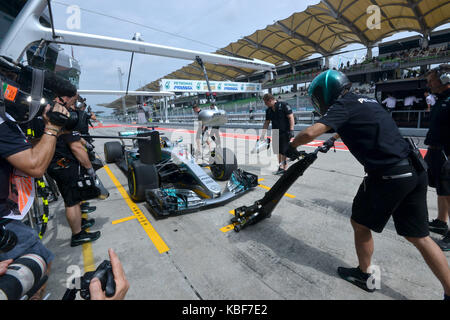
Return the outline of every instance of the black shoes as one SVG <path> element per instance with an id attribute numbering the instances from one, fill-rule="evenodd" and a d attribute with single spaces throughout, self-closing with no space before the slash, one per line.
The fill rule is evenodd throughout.
<path id="1" fill-rule="evenodd" d="M 86 213 L 86 214 L 94 212 L 96 210 L 96 206 L 80 206 L 81 211 L 82 213 Z"/>
<path id="2" fill-rule="evenodd" d="M 359 267 L 355 268 L 350 268 L 338 267 L 337 271 L 340 277 L 349 282 L 368 292 L 374 292 L 375 288 L 370 289 L 367 285 L 371 274 L 362 272 L 360 268 Z"/>
<path id="3" fill-rule="evenodd" d="M 97 240 L 100 236 L 101 235 L 100 231 L 93 232 L 89 233 L 84 230 L 81 231 L 81 232 L 77 234 L 72 236 L 70 246 L 73 247 L 81 245 L 87 243 Z"/>
<path id="4" fill-rule="evenodd" d="M 450 232 L 449 230 L 442 240 L 439 240 L 437 243 L 441 250 L 445 252 L 450 251 Z"/>
<path id="5" fill-rule="evenodd" d="M 447 223 L 437 219 L 435 219 L 429 222 L 429 231 L 432 232 L 437 233 L 445 236 L 449 229 Z"/>
<path id="6" fill-rule="evenodd" d="M 448 228 L 448 224 L 447 223 L 437 219 L 435 219 L 430 222 L 429 223 L 429 228 L 430 232 L 438 233 L 439 234 L 444 235 L 443 239 L 436 241 L 441 250 L 447 252 L 445 251 L 450 251 L 450 232 Z"/>
<path id="7" fill-rule="evenodd" d="M 279 166 L 278 170 L 273 173 L 275 175 L 281 175 L 285 173 L 287 171 L 285 170 L 280 167 Z"/>
<path id="8" fill-rule="evenodd" d="M 81 221 L 81 226 L 82 230 L 84 230 L 91 227 L 95 224 L 95 219 L 85 219 L 83 218 L 81 219 L 82 223 Z"/>

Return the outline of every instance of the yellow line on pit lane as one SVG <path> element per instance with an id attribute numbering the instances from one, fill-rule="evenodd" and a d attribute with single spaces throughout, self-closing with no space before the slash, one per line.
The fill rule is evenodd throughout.
<path id="1" fill-rule="evenodd" d="M 120 183 L 106 164 L 104 167 L 107 173 L 119 191 L 133 213 L 138 220 L 140 224 L 157 249 L 160 254 L 164 253 L 170 250 L 166 244 L 159 235 L 139 208 L 130 198 L 128 194 Z"/>
<path id="2" fill-rule="evenodd" d="M 286 193 L 283 195 L 289 198 L 296 198 L 296 196 Z M 271 188 L 267 186 L 263 185 L 259 184 L 261 185 L 257 185 L 260 187 L 267 190 L 270 190 Z"/>
<path id="3" fill-rule="evenodd" d="M 234 223 L 232 224 L 231 224 L 221 228 L 220 230 L 224 233 L 225 233 L 234 229 L 234 226 L 238 223 Z M 230 210 L 229 213 L 233 215 L 234 215 L 234 210 Z"/>
<path id="4" fill-rule="evenodd" d="M 113 225 L 128 221 L 136 219 L 136 216 L 132 216 L 128 217 L 112 221 L 112 223 Z"/>
<path id="5" fill-rule="evenodd" d="M 94 271 L 96 270 L 95 261 L 92 248 L 92 244 L 93 243 L 90 242 L 82 244 L 82 251 L 84 267 L 84 273 Z M 83 213 L 82 217 L 86 219 L 87 219 L 87 215 Z M 89 228 L 85 230 L 90 232 Z"/>

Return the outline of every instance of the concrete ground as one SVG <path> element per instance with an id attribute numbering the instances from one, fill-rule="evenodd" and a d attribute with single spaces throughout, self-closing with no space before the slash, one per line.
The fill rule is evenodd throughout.
<path id="1" fill-rule="evenodd" d="M 70 248 L 71 233 L 65 217 L 62 199 L 51 205 L 52 217 L 44 242 L 56 255 L 47 287 L 51 299 L 60 300 L 66 289 L 66 283 L 76 274 L 91 270 L 108 257 L 107 248 L 113 248 L 119 256 L 130 284 L 127 299 L 216 299 L 220 300 L 303 299 L 442 299 L 443 291 L 440 284 L 430 271 L 417 250 L 403 238 L 397 235 L 391 219 L 382 234 L 374 234 L 375 244 L 373 263 L 381 269 L 381 289 L 373 293 L 368 293 L 340 279 L 336 272 L 338 266 L 356 267 L 357 263 L 350 220 L 352 200 L 364 176 L 363 168 L 348 151 L 340 150 L 319 155 L 317 160 L 289 190 L 270 218 L 237 233 L 232 230 L 224 232 L 222 228 L 230 224 L 231 210 L 243 205 L 249 205 L 260 199 L 279 177 L 271 174 L 277 168 L 276 158 L 273 154 L 261 156 L 262 163 L 272 163 L 268 168 L 261 169 L 254 154 L 248 153 L 255 143 L 253 134 L 236 136 L 236 131 L 227 131 L 227 145 L 235 146 L 241 168 L 259 175 L 261 185 L 237 200 L 219 208 L 156 220 L 147 209 L 145 203 L 135 204 L 127 198 L 127 178 L 113 163 L 97 172 L 111 196 L 106 201 L 90 201 L 98 209 L 88 217 L 97 219 L 91 230 L 101 230 L 102 237 L 91 244 Z M 189 143 L 193 137 L 192 128 L 170 129 L 161 130 L 172 140 L 181 136 Z M 427 196 L 430 219 L 437 216 L 436 192 L 430 188 Z M 91 134 L 116 136 L 118 131 L 131 128 L 103 127 L 92 130 Z M 103 143 L 109 140 L 95 139 L 97 154 L 103 159 Z M 311 152 L 314 147 L 301 147 L 306 151 Z M 432 234 L 433 239 L 440 239 L 438 235 Z M 324 141 L 327 136 L 317 139 Z"/>

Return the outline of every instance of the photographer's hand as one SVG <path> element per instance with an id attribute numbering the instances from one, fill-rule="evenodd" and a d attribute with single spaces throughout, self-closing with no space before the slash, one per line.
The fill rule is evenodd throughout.
<path id="1" fill-rule="evenodd" d="M 112 298 L 107 298 L 104 292 L 101 287 L 101 283 L 98 278 L 93 278 L 90 283 L 90 292 L 91 300 L 123 300 L 129 288 L 129 283 L 125 276 L 124 270 L 120 261 L 113 249 L 108 250 L 114 276 L 114 280 L 116 284 L 115 294 Z"/>
<path id="2" fill-rule="evenodd" d="M 51 109 L 51 105 L 47 105 L 43 113 L 43 118 L 45 126 L 44 133 L 37 144 L 36 144 L 31 148 L 15 153 L 5 159 L 15 168 L 32 177 L 42 177 L 47 169 L 53 157 L 58 136 L 61 132 L 61 127 L 50 122 L 47 113 Z M 55 110 L 63 114 L 67 115 L 68 113 L 62 105 L 55 104 Z"/>
<path id="3" fill-rule="evenodd" d="M 0 261 L 0 276 L 4 275 L 6 273 L 7 269 L 7 268 L 13 261 L 13 259 L 7 259 L 9 260 Z"/>

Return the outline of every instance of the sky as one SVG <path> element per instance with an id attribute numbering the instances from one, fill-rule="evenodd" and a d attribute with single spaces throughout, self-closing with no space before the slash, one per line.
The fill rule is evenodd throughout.
<path id="1" fill-rule="evenodd" d="M 277 21 L 289 17 L 294 13 L 303 11 L 310 5 L 318 4 L 319 0 L 309 0 L 305 1 L 291 0 L 272 1 L 264 0 L 193 0 L 186 2 L 179 0 L 152 1 L 146 0 L 130 0 L 126 1 L 110 0 L 52 0 L 55 29 L 67 30 L 130 39 L 137 32 L 141 33 L 143 40 L 151 43 L 206 52 L 213 52 Z M 131 53 L 74 46 L 73 49 L 75 57 L 81 65 L 80 89 L 120 90 L 119 80 L 118 67 L 123 71 L 122 84 L 125 89 L 128 75 Z M 190 61 L 139 54 L 135 54 L 129 89 L 135 90 L 192 62 Z M 114 101 L 119 96 L 87 96 L 89 104 L 97 111 L 111 112 L 111 110 L 96 105 Z M 335 63 L 364 56 L 365 51 L 357 51 L 334 58 Z M 73 19 L 73 12 L 68 10 L 70 5 L 76 5 L 81 9 L 79 23 Z M 387 39 L 410 36 L 416 33 L 404 33 Z M 71 54 L 71 47 L 63 46 L 67 54 Z M 358 45 L 352 45 L 346 49 L 358 48 Z"/>

